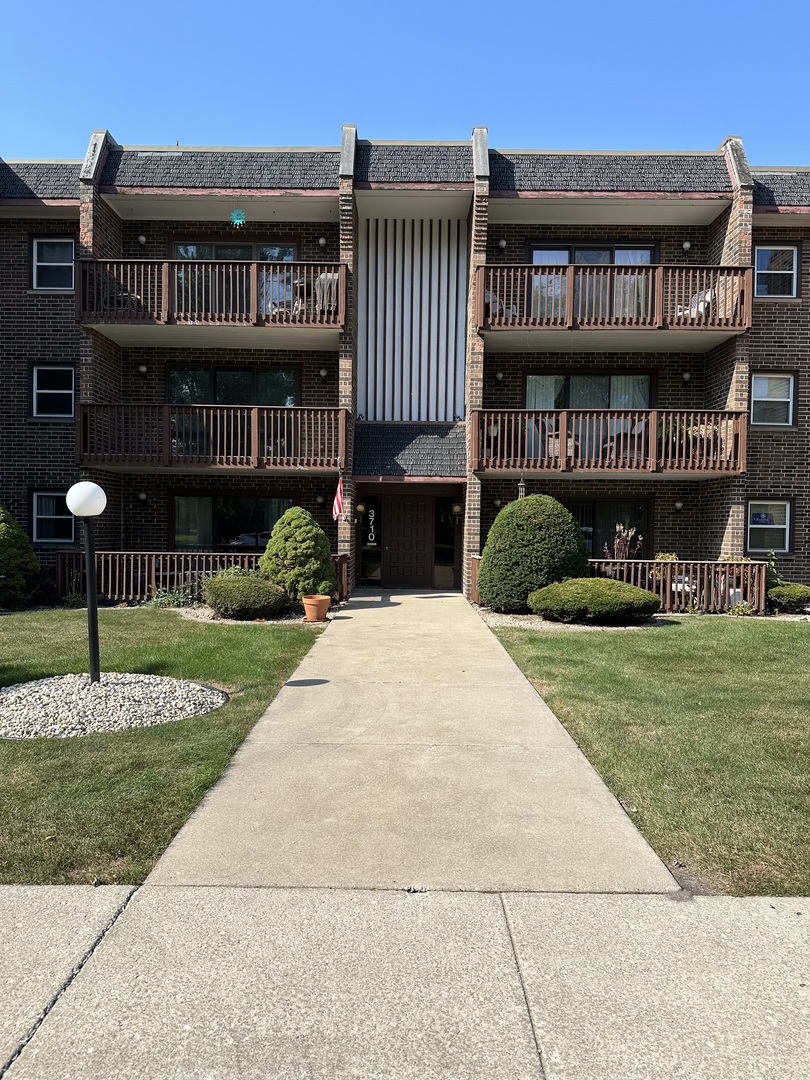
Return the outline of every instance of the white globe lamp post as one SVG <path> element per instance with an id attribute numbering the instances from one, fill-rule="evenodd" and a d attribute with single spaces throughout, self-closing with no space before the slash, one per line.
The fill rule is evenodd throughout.
<path id="1" fill-rule="evenodd" d="M 82 519 L 84 527 L 84 537 L 88 622 L 90 682 L 100 682 L 100 676 L 97 595 L 97 585 L 95 561 L 94 519 L 104 511 L 107 501 L 106 494 L 100 486 L 90 481 L 82 481 L 73 485 L 68 491 L 66 497 L 67 507 L 74 516 Z"/>

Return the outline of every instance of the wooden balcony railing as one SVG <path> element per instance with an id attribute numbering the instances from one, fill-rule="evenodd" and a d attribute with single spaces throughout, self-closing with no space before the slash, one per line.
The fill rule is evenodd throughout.
<path id="1" fill-rule="evenodd" d="M 477 327 L 487 330 L 654 329 L 745 331 L 751 326 L 752 269 L 748 268 L 697 266 L 555 265 L 490 265 L 477 269 Z"/>
<path id="2" fill-rule="evenodd" d="M 260 552 L 96 552 L 96 567 L 99 599 L 112 602 L 141 602 L 149 600 L 156 591 L 184 587 L 196 598 L 200 598 L 205 578 L 229 567 L 240 566 L 249 569 L 257 569 Z M 57 562 L 57 593 L 60 599 L 70 593 L 83 595 L 87 592 L 83 552 L 59 552 Z M 348 554 L 332 555 L 337 575 L 341 600 L 348 596 Z"/>
<path id="3" fill-rule="evenodd" d="M 758 613 L 764 613 L 766 600 L 766 564 L 759 562 L 730 561 L 720 562 L 686 561 L 613 560 L 590 560 L 589 565 L 592 576 L 613 578 L 640 587 L 657 594 L 661 600 L 661 611 L 668 613 L 688 612 L 696 610 L 706 612 L 725 612 L 736 604 L 747 603 Z"/>
<path id="4" fill-rule="evenodd" d="M 476 410 L 471 413 L 474 452 L 473 471 L 569 472 L 608 473 L 738 474 L 745 470 L 747 418 L 744 412 L 684 410 Z"/>
<path id="5" fill-rule="evenodd" d="M 79 405 L 77 416 L 77 461 L 80 465 L 181 468 L 336 470 L 346 461 L 346 409 L 241 406 L 114 404 Z"/>
<path id="6" fill-rule="evenodd" d="M 83 323 L 162 324 L 325 327 L 340 328 L 344 322 L 346 273 L 345 264 L 287 262 L 283 263 L 168 260 L 79 260 L 76 264 L 76 320 Z"/>
<path id="7" fill-rule="evenodd" d="M 658 595 L 661 601 L 660 612 L 670 614 L 696 611 L 721 613 L 738 603 L 747 603 L 759 614 L 764 613 L 766 600 L 766 564 L 754 562 L 657 561 L 645 560 L 604 560 L 589 560 L 590 576 L 613 578 L 648 590 Z M 470 600 L 476 604 L 481 603 L 477 587 L 480 556 L 472 556 L 469 564 Z"/>

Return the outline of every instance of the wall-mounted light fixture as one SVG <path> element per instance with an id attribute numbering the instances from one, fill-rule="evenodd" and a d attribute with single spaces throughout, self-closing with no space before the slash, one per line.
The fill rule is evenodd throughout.
<path id="1" fill-rule="evenodd" d="M 692 377 L 691 372 L 685 370 L 682 374 L 682 378 L 683 382 L 688 384 Z"/>
<path id="2" fill-rule="evenodd" d="M 325 381 L 328 373 L 327 368 L 323 367 L 319 370 L 319 374 L 321 381 Z"/>
<path id="3" fill-rule="evenodd" d="M 521 475 L 518 487 L 518 498 L 522 499 L 526 497 L 526 486 L 524 477 Z"/>
<path id="4" fill-rule="evenodd" d="M 683 509 L 684 504 L 683 500 L 678 499 L 674 501 L 674 508 L 676 512 L 680 513 Z"/>
<path id="5" fill-rule="evenodd" d="M 501 371 L 499 371 L 495 373 L 495 377 L 496 381 L 500 383 L 502 382 L 504 378 L 504 373 Z"/>
<path id="6" fill-rule="evenodd" d="M 145 247 L 147 240 L 145 235 L 142 234 L 138 236 L 138 243 L 140 247 Z"/>
<path id="7" fill-rule="evenodd" d="M 322 250 L 326 247 L 327 243 L 326 237 L 322 236 L 317 240 L 319 245 Z"/>
<path id="8" fill-rule="evenodd" d="M 143 379 L 146 375 L 148 371 L 148 367 L 144 364 L 138 365 L 138 372 Z"/>
<path id="9" fill-rule="evenodd" d="M 457 501 L 452 504 L 452 513 L 454 518 L 454 522 L 457 526 L 460 523 L 463 511 L 463 505 Z"/>
<path id="10" fill-rule="evenodd" d="M 505 238 L 498 239 L 498 246 L 501 251 L 505 250 L 507 246 L 507 242 Z"/>
<path id="11" fill-rule="evenodd" d="M 355 512 L 354 525 L 361 524 L 364 513 L 365 515 L 366 507 L 363 502 L 358 502 L 355 507 Z"/>
<path id="12" fill-rule="evenodd" d="M 690 241 L 687 240 L 683 242 L 682 248 L 684 255 L 688 256 L 692 246 Z"/>
<path id="13" fill-rule="evenodd" d="M 146 502 L 148 498 L 147 492 L 143 491 L 138 491 L 137 496 L 138 500 L 142 503 Z"/>
<path id="14" fill-rule="evenodd" d="M 323 495 L 322 494 L 318 494 L 317 496 L 316 494 L 316 502 L 319 506 L 323 504 L 325 500 Z"/>
<path id="15" fill-rule="evenodd" d="M 495 498 L 492 503 L 493 507 L 497 510 L 498 509 L 502 506 L 502 500 L 499 498 Z"/>

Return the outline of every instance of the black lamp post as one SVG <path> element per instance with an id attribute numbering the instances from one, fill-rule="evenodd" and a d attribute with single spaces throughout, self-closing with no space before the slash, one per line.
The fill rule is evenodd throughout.
<path id="1" fill-rule="evenodd" d="M 95 560 L 94 519 L 104 511 L 107 501 L 105 491 L 98 485 L 89 481 L 81 481 L 70 488 L 66 496 L 66 501 L 69 511 L 83 521 L 84 533 L 89 649 L 89 671 L 91 684 L 100 681 L 99 640 L 98 631 L 97 586 Z"/>

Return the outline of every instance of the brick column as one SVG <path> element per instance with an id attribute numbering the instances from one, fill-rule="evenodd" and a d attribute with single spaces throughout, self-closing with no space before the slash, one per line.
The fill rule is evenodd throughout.
<path id="1" fill-rule="evenodd" d="M 469 274 L 465 379 L 465 409 L 467 436 L 467 482 L 462 575 L 464 596 L 470 599 L 470 557 L 481 552 L 481 482 L 470 469 L 478 450 L 473 444 L 477 425 L 472 424 L 471 411 L 483 407 L 484 353 L 484 342 L 477 325 L 477 296 L 478 268 L 486 264 L 489 188 L 489 170 L 487 136 L 487 128 L 474 128 L 472 140 L 475 181 L 473 202 L 469 220 L 470 269 Z"/>
<path id="2" fill-rule="evenodd" d="M 340 262 L 346 266 L 346 278 L 344 326 L 340 334 L 338 383 L 339 391 L 339 407 L 347 409 L 346 451 L 343 466 L 343 516 L 338 522 L 338 551 L 349 555 L 348 570 L 349 593 L 353 591 L 357 577 L 356 529 L 354 524 L 356 495 L 353 473 L 354 426 L 357 407 L 356 316 L 355 275 L 357 248 L 357 213 L 354 194 L 354 162 L 357 133 L 355 125 L 344 125 L 342 132 L 339 187 L 339 230 Z"/>

